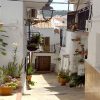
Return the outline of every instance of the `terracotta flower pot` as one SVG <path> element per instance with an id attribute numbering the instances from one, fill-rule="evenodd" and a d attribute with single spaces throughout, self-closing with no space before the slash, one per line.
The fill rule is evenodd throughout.
<path id="1" fill-rule="evenodd" d="M 27 75 L 27 77 L 26 77 L 28 81 L 31 81 L 31 77 L 33 77 L 31 75 Z"/>
<path id="2" fill-rule="evenodd" d="M 0 95 L 11 95 L 13 91 L 13 88 L 11 87 L 4 86 L 0 86 Z"/>
<path id="3" fill-rule="evenodd" d="M 61 86 L 62 86 L 66 85 L 67 81 L 63 78 L 60 78 L 60 80 Z"/>

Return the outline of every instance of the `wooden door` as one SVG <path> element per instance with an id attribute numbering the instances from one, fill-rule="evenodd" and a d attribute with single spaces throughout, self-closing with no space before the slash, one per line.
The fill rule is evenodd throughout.
<path id="1" fill-rule="evenodd" d="M 37 62 L 36 60 L 37 71 L 50 71 L 51 58 L 50 56 L 39 56 L 36 58 Z"/>

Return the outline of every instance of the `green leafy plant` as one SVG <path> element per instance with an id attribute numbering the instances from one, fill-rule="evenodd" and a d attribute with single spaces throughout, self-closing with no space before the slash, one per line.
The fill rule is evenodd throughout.
<path id="1" fill-rule="evenodd" d="M 8 71 L 8 75 L 13 76 L 11 77 L 16 77 L 18 64 L 16 61 L 18 59 L 16 58 L 17 52 L 17 47 L 15 47 L 14 50 L 13 61 L 8 63 L 7 67 Z"/>
<path id="2" fill-rule="evenodd" d="M 79 76 L 81 75 L 77 75 L 77 73 L 72 73 L 70 76 L 70 81 L 69 85 L 70 87 L 74 87 L 78 86 L 82 84 L 84 85 L 85 83 L 85 75 Z"/>
<path id="3" fill-rule="evenodd" d="M 13 63 L 14 62 L 9 62 L 7 68 L 8 72 L 8 76 L 9 75 L 13 77 L 16 77 L 17 75 L 16 76 L 17 72 L 17 64 Z"/>
<path id="4" fill-rule="evenodd" d="M 14 52 L 13 61 L 8 63 L 7 67 L 6 67 L 8 71 L 8 75 L 10 75 L 12 77 L 20 77 L 22 68 L 23 67 L 22 63 L 20 64 L 17 63 L 17 57 L 16 59 L 17 51 L 17 47 L 15 47 Z"/>
<path id="5" fill-rule="evenodd" d="M 8 82 L 10 83 L 6 83 L 5 86 L 12 87 L 13 89 L 17 89 L 18 85 L 16 82 Z"/>
<path id="6" fill-rule="evenodd" d="M 70 76 L 70 81 L 69 86 L 71 87 L 75 87 L 76 85 L 77 80 L 78 76 L 77 78 L 77 73 L 72 73 Z"/>
<path id="7" fill-rule="evenodd" d="M 4 65 L 3 67 L 0 67 L 0 81 L 1 85 L 3 83 L 5 83 L 6 76 L 8 75 L 8 71 L 6 67 L 5 69 Z"/>
<path id="8" fill-rule="evenodd" d="M 58 74 L 58 77 L 65 79 L 67 81 L 71 80 L 70 79 L 69 75 L 69 71 L 67 70 L 68 71 L 60 70 Z"/>
<path id="9" fill-rule="evenodd" d="M 29 38 L 31 39 L 27 41 L 27 49 L 30 51 L 34 51 L 38 49 L 39 47 L 39 43 L 40 45 L 43 41 L 43 39 L 38 31 L 37 33 L 36 31 L 36 34 L 31 34 L 33 35 Z"/>
<path id="10" fill-rule="evenodd" d="M 35 82 L 33 81 L 28 81 L 28 84 L 34 86 L 35 84 Z"/>
<path id="11" fill-rule="evenodd" d="M 31 41 L 33 43 L 39 44 L 41 42 L 41 38 L 40 33 L 36 34 L 32 34 Z"/>
<path id="12" fill-rule="evenodd" d="M 28 64 L 27 69 L 27 75 L 31 75 L 35 72 L 34 71 L 32 66 Z"/>
<path id="13" fill-rule="evenodd" d="M 20 77 L 21 76 L 21 72 L 23 67 L 22 63 L 18 65 L 17 73 L 17 77 Z"/>

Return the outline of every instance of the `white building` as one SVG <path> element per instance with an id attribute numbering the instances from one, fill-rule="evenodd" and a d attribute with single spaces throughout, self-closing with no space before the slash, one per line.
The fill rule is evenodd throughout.
<path id="1" fill-rule="evenodd" d="M 78 10 L 82 9 L 84 11 L 83 7 L 90 6 L 91 4 L 93 15 L 89 22 L 93 25 L 89 27 L 88 44 L 87 46 L 87 33 L 86 35 L 82 32 L 76 31 L 73 32 L 68 30 L 66 32 L 66 39 L 65 47 L 62 47 L 61 50 L 60 54 L 61 60 L 59 68 L 56 70 L 60 70 L 58 69 L 63 68 L 66 70 L 68 67 L 72 72 L 76 72 L 77 70 L 77 63 L 76 58 L 74 55 L 76 49 L 80 49 L 80 47 L 78 47 L 77 43 L 72 41 L 73 39 L 74 41 L 77 37 L 78 35 L 78 39 L 81 38 L 82 45 L 83 43 L 85 47 L 85 50 L 88 49 L 88 58 L 86 61 L 86 92 L 88 92 L 93 97 L 91 100 L 97 99 L 95 100 L 100 100 L 100 95 L 99 91 L 100 85 L 100 51 L 99 53 L 100 48 L 99 44 L 100 38 L 100 27 L 99 29 L 100 21 L 100 9 L 99 11 L 100 5 L 100 1 L 98 0 L 89 0 L 90 2 L 89 6 L 88 3 L 87 4 L 83 4 L 84 2 L 88 2 L 86 1 L 88 0 L 81 0 L 81 3 L 78 9 Z M 3 27 L 6 32 L 1 34 L 7 34 L 9 37 L 6 39 L 5 40 L 8 44 L 7 48 L 6 46 L 7 51 L 7 55 L 5 56 L 0 56 L 0 65 L 8 65 L 6 64 L 10 61 L 12 61 L 13 49 L 13 44 L 17 44 L 18 49 L 17 54 L 17 59 L 18 63 L 21 63 L 22 60 L 25 61 L 25 58 L 27 54 L 27 48 L 26 50 L 27 41 L 26 37 L 27 37 L 26 29 L 25 25 L 27 17 L 26 12 L 26 8 L 30 8 L 33 7 L 37 9 L 39 9 L 43 7 L 48 0 L 40 0 L 44 2 L 45 3 L 39 4 L 41 3 L 36 3 L 36 1 L 41 1 L 39 0 L 34 0 L 30 2 L 23 0 L 27 2 L 16 1 L 0 0 L 0 22 L 3 23 Z M 26 75 L 24 67 L 23 66 L 22 76 L 23 92 L 25 92 L 26 88 L 26 77 L 25 77 Z M 49 30 L 49 29 L 45 29 L 45 32 L 41 29 L 38 31 L 41 31 L 44 36 L 50 36 L 52 39 L 52 36 L 48 34 L 45 34 L 48 31 L 53 33 L 54 36 L 53 29 Z M 54 54 L 43 54 L 37 54 L 37 56 L 40 56 L 45 55 L 45 56 L 49 55 L 54 57 L 52 62 L 55 63 L 56 63 L 55 58 L 56 58 Z M 55 40 L 55 41 L 57 44 L 59 40 Z M 78 1 L 76 0 L 68 0 L 71 1 Z M 51 39 L 51 41 L 51 46 L 53 43 Z M 92 10 L 90 9 L 89 9 L 90 11 Z M 77 19 L 74 20 L 77 21 Z M 90 97 L 89 95 L 88 98 Z M 80 28 L 82 28 L 81 26 Z M 86 33 L 88 32 L 84 32 Z M 76 9 L 76 6 L 75 7 Z"/>

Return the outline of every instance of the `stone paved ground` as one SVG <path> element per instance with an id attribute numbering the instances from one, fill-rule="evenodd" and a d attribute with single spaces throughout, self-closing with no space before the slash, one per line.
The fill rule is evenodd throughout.
<path id="1" fill-rule="evenodd" d="M 61 85 L 57 82 L 57 78 L 56 74 L 50 73 L 46 74 L 41 74 L 33 75 L 32 77 L 32 81 L 33 79 L 36 83 L 35 82 L 35 86 L 30 87 L 33 89 L 26 91 L 28 92 L 24 95 L 22 95 L 22 98 L 21 100 L 85 100 L 84 91 L 84 89 L 82 88 L 76 87 L 78 88 L 69 88 L 68 85 L 64 86 L 59 86 Z M 16 100 L 16 96 L 17 95 L 17 97 L 20 96 L 21 96 L 20 93 L 18 94 L 12 95 L 13 96 L 8 96 L 4 97 L 0 96 L 0 100 Z"/>
<path id="2" fill-rule="evenodd" d="M 29 90 L 28 93 L 29 94 L 31 95 L 22 96 L 22 100 L 85 100 L 84 93 L 84 89 L 82 88 L 77 87 L 79 88 L 69 88 L 68 85 L 64 86 L 60 86 L 60 84 L 58 83 L 56 74 L 50 73 L 48 74 L 41 74 L 35 75 L 32 77 L 32 81 L 33 80 L 36 82 L 34 87 L 32 87 L 32 90 Z"/>

